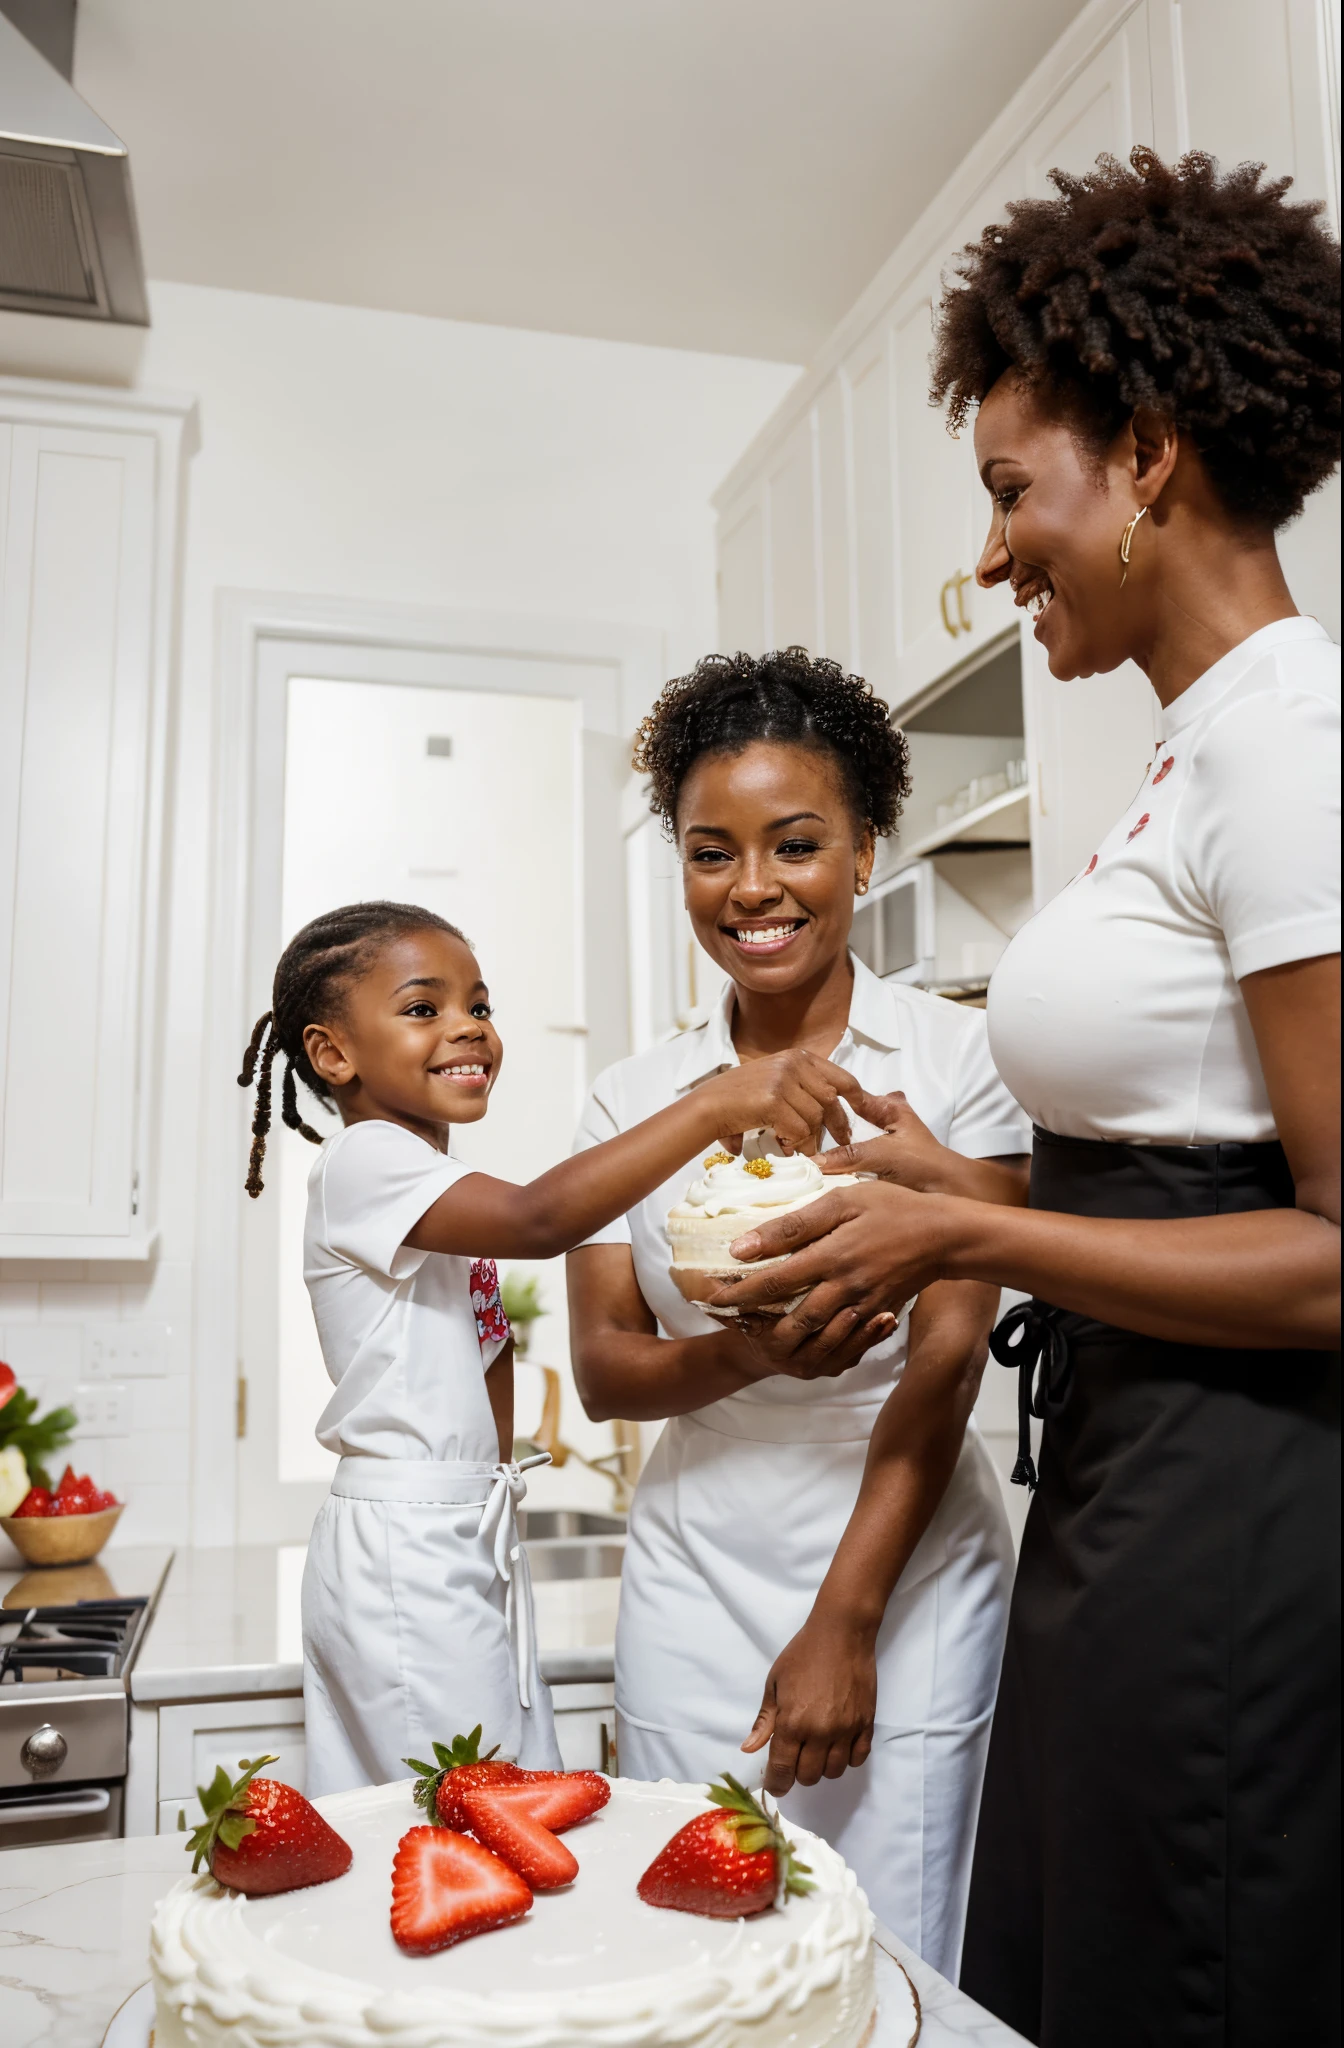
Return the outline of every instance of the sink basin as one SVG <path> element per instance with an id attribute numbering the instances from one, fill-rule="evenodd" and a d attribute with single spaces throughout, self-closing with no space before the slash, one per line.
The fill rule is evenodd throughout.
<path id="1" fill-rule="evenodd" d="M 614 1579 L 620 1576 L 624 1554 L 623 1541 L 572 1540 L 527 1541 L 526 1550 L 534 1583 L 569 1580 Z"/>
<path id="2" fill-rule="evenodd" d="M 591 1538 L 596 1537 L 624 1537 L 626 1530 L 626 1517 L 609 1513 L 568 1509 L 523 1509 L 518 1512 L 517 1519 L 520 1536 L 530 1545 L 539 1540 Z"/>

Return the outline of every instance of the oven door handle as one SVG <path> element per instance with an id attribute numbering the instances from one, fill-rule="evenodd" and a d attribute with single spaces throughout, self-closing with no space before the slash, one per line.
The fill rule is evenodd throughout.
<path id="1" fill-rule="evenodd" d="M 98 1814 L 108 1811 L 112 1795 L 104 1786 L 70 1791 L 66 1794 L 48 1793 L 34 1800 L 0 1801 L 0 1827 L 48 1819 L 61 1819 Z"/>

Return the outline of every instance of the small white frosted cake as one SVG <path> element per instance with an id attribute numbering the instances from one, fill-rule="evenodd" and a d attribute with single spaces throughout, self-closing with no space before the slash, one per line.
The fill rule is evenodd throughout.
<path id="1" fill-rule="evenodd" d="M 450 2048 L 687 2048 L 859 2048 L 876 2010 L 870 1911 L 852 1873 L 829 1845 L 790 1824 L 789 1831 L 816 1889 L 750 1919 L 720 1920 L 644 1904 L 637 1881 L 670 1838 L 707 1804 L 705 1787 L 617 1780 L 604 1810 L 563 1837 L 579 1861 L 579 1876 L 566 1890 L 539 1894 L 525 1918 L 431 1955 L 412 1957 L 397 1947 L 390 1930 L 391 1872 L 400 1836 L 421 1820 L 407 1783 L 336 1795 L 316 1803 L 355 1853 L 345 1876 L 306 1889 L 253 1899 L 222 1888 L 207 1874 L 181 1881 L 160 1903 L 153 1922 L 151 1960 L 157 2007 L 156 2048 Z"/>
<path id="2" fill-rule="evenodd" d="M 735 1239 L 786 1212 L 804 1206 L 827 1193 L 856 1185 L 862 1176 L 850 1174 L 824 1175 L 814 1159 L 800 1154 L 784 1157 L 773 1154 L 750 1160 L 719 1152 L 706 1160 L 703 1175 L 692 1182 L 684 1199 L 669 1211 L 666 1228 L 672 1255 L 671 1277 L 684 1297 L 722 1320 L 736 1317 L 736 1309 L 708 1307 L 706 1301 L 723 1278 L 735 1273 L 756 1272 L 784 1263 L 783 1259 L 764 1259 L 745 1264 L 732 1257 L 729 1247 Z M 783 1314 L 803 1298 L 801 1294 L 762 1313 Z"/>

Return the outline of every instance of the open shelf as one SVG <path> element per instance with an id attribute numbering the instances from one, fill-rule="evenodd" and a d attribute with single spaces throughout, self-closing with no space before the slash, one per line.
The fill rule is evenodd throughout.
<path id="1" fill-rule="evenodd" d="M 914 861 L 950 847 L 968 850 L 999 851 L 1030 845 L 1026 810 L 1029 794 L 1027 786 L 1019 786 L 1002 792 L 984 803 L 902 847 L 888 872 L 894 873 Z M 1020 807 L 1021 818 L 1016 830 L 1004 829 L 1016 822 L 1008 816 Z M 998 830 L 984 829 L 994 820 L 1003 820 Z"/>

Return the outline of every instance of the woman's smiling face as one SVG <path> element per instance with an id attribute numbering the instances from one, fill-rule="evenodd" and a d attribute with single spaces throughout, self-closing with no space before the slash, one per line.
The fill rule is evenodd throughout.
<path id="1" fill-rule="evenodd" d="M 1011 372 L 998 380 L 979 407 L 974 432 L 977 465 L 993 502 L 990 531 L 976 574 L 983 588 L 1008 580 L 1016 603 L 1031 612 L 1053 676 L 1072 679 L 1115 669 L 1136 650 L 1146 619 L 1143 560 L 1153 538 L 1140 527 L 1134 536 L 1132 579 L 1122 593 L 1119 542 L 1137 507 L 1132 466 L 1132 436 L 1127 432 L 1095 458 L 1080 443 L 1076 427 L 1065 417 L 1051 414 Z"/>
<path id="2" fill-rule="evenodd" d="M 694 763 L 679 792 L 677 818 L 686 905 L 699 944 L 739 984 L 762 993 L 790 991 L 827 971 L 848 944 L 856 882 L 867 882 L 873 862 L 873 835 L 856 821 L 839 767 L 822 751 L 791 743 L 755 742 L 737 754 L 706 754 Z"/>

